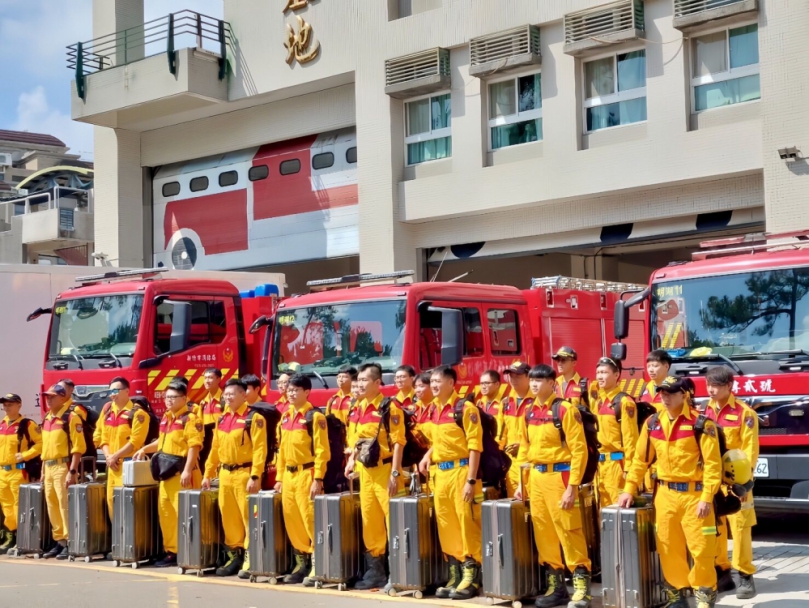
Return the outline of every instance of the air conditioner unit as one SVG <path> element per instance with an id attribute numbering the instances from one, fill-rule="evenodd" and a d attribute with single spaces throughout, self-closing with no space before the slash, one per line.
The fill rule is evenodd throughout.
<path id="1" fill-rule="evenodd" d="M 0 153 L 0 167 L 5 166 L 13 166 L 13 159 L 11 153 Z"/>

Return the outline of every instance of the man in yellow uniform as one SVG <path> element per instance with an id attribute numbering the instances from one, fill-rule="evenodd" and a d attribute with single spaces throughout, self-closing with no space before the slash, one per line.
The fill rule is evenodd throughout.
<path id="1" fill-rule="evenodd" d="M 622 392 L 619 383 L 621 372 L 620 365 L 612 359 L 606 357 L 597 361 L 596 376 L 599 389 L 599 399 L 591 404 L 591 409 L 598 418 L 598 440 L 601 445 L 598 470 L 598 484 L 599 498 L 601 506 L 615 505 L 623 489 L 626 472 L 633 459 L 639 434 L 638 428 L 636 405 L 630 396 Z"/>
<path id="2" fill-rule="evenodd" d="M 246 400 L 246 387 L 240 379 L 229 379 L 226 384 L 223 396 L 226 407 L 224 413 L 220 418 L 214 435 L 211 453 L 206 464 L 202 485 L 203 489 L 210 489 L 211 483 L 221 465 L 219 473 L 219 505 L 227 550 L 227 560 L 224 566 L 216 570 L 216 576 L 234 576 L 245 565 L 245 570 L 249 570 L 249 564 L 245 564 L 245 550 L 249 532 L 248 505 L 248 495 L 260 491 L 261 476 L 264 471 L 267 453 L 267 430 L 262 416 L 249 412 Z"/>
<path id="3" fill-rule="evenodd" d="M 688 606 L 683 591 L 690 586 L 694 588 L 698 608 L 713 608 L 716 600 L 716 572 L 714 568 L 717 529 L 712 504 L 721 482 L 722 464 L 717 435 L 720 431 L 712 420 L 706 421 L 701 436 L 694 431 L 699 414 L 688 405 L 686 393 L 692 385 L 689 378 L 668 377 L 658 387 L 665 409 L 649 418 L 642 427 L 634 459 L 618 504 L 624 508 L 631 507 L 650 463 L 656 459 L 658 478 L 654 504 L 656 512 L 656 541 L 669 600 L 668 608 L 684 608 Z M 693 567 L 689 569 L 688 555 L 693 559 Z"/>
<path id="4" fill-rule="evenodd" d="M 377 363 L 369 363 L 360 367 L 358 378 L 361 401 L 352 411 L 348 426 L 348 442 L 351 452 L 345 471 L 347 477 L 356 470 L 360 483 L 360 498 L 364 544 L 366 549 L 366 569 L 363 577 L 354 587 L 361 590 L 384 587 L 387 581 L 385 562 L 388 534 L 389 499 L 403 491 L 401 464 L 404 445 L 406 443 L 403 412 L 395 402 L 391 402 L 387 413 L 380 410 L 384 397 L 381 392 L 382 370 Z M 374 441 L 378 442 L 378 458 L 374 460 L 366 459 L 368 448 Z"/>
<path id="5" fill-rule="evenodd" d="M 152 459 L 157 459 L 159 469 L 166 477 L 159 482 L 158 511 L 165 556 L 154 564 L 158 568 L 171 567 L 177 565 L 179 496 L 181 490 L 201 488 L 201 474 L 197 465 L 199 451 L 202 445 L 203 435 L 203 425 L 189 406 L 187 396 L 187 385 L 175 380 L 168 385 L 165 394 L 165 412 L 160 422 L 158 439 L 138 450 L 132 458 L 143 461 L 147 454 L 155 454 Z"/>
<path id="6" fill-rule="evenodd" d="M 537 365 L 528 373 L 531 391 L 535 398 L 525 411 L 521 428 L 522 441 L 526 448 L 526 461 L 530 468 L 528 487 L 531 514 L 540 561 L 546 566 L 547 588 L 546 594 L 537 598 L 536 607 L 548 608 L 567 604 L 570 608 L 586 608 L 590 606 L 591 563 L 589 559 L 587 542 L 584 534 L 581 510 L 578 503 L 578 488 L 581 483 L 587 460 L 587 447 L 580 411 L 574 406 L 556 395 L 556 374 L 550 365 Z M 571 597 L 565 583 L 565 566 L 573 572 L 574 595 Z M 554 424 L 553 410 L 555 404 L 562 427 L 561 432 Z M 522 498 L 523 487 L 517 497 Z"/>
<path id="7" fill-rule="evenodd" d="M 289 407 L 289 403 L 287 393 L 288 384 L 292 373 L 285 372 L 280 374 L 277 380 L 277 389 L 280 394 L 278 401 L 276 405 L 278 412 L 285 413 Z"/>
<path id="8" fill-rule="evenodd" d="M 15 394 L 8 394 L 0 398 L 0 402 L 6 414 L 0 424 L 0 501 L 7 531 L 0 548 L 0 556 L 16 546 L 16 534 L 18 519 L 19 489 L 20 485 L 32 481 L 27 474 L 25 463 L 41 455 L 42 447 L 42 439 L 40 427 L 32 420 L 21 415 L 20 411 L 22 404 L 21 398 Z"/>
<path id="9" fill-rule="evenodd" d="M 109 518 L 113 518 L 113 488 L 123 486 L 123 462 L 130 460 L 132 455 L 144 446 L 147 439 L 149 428 L 149 415 L 141 408 L 134 405 L 130 398 L 130 384 L 124 377 L 115 377 L 110 384 L 112 404 L 104 420 L 102 435 L 101 448 L 105 456 L 107 467 L 107 498 L 109 510 Z"/>
<path id="10" fill-rule="evenodd" d="M 708 369 L 706 380 L 710 400 L 705 411 L 706 416 L 717 423 L 724 435 L 727 449 L 740 449 L 745 453 L 751 465 L 755 466 L 759 453 L 759 420 L 754 410 L 733 395 L 732 390 L 734 379 L 733 371 L 724 366 L 718 366 Z M 716 566 L 718 579 L 717 588 L 718 592 L 734 590 L 734 583 L 730 573 L 731 563 L 728 557 L 728 533 L 732 532 L 734 544 L 732 566 L 739 574 L 739 583 L 736 594 L 738 599 L 751 599 L 756 593 L 753 576 L 757 568 L 753 565 L 752 526 L 757 524 L 752 491 L 742 498 L 742 510 L 718 521 Z"/>
<path id="11" fill-rule="evenodd" d="M 566 400 L 575 406 L 581 405 L 581 378 L 576 370 L 577 362 L 577 352 L 571 347 L 562 345 L 552 357 L 556 364 L 558 375 L 556 382 L 556 392 L 557 396 Z"/>
<path id="12" fill-rule="evenodd" d="M 326 408 L 326 415 L 332 414 L 344 424 L 348 423 L 347 422 L 352 400 L 351 389 L 352 382 L 357 378 L 357 369 L 351 366 L 344 366 L 339 369 L 336 379 L 338 386 L 338 392 L 328 400 Z"/>
<path id="13" fill-rule="evenodd" d="M 199 403 L 195 415 L 202 420 L 204 428 L 204 439 L 199 458 L 201 471 L 205 469 L 206 463 L 212 448 L 215 426 L 223 411 L 222 392 L 220 387 L 222 376 L 221 370 L 212 367 L 205 370 L 204 375 L 204 386 L 206 393 Z"/>
<path id="14" fill-rule="evenodd" d="M 666 350 L 660 349 L 652 350 L 647 356 L 646 361 L 646 370 L 650 380 L 646 385 L 641 397 L 641 401 L 653 404 L 659 411 L 663 411 L 662 397 L 659 393 L 659 387 L 669 375 L 669 371 L 673 362 L 672 358 Z"/>
<path id="15" fill-rule="evenodd" d="M 525 450 L 526 446 L 521 445 L 521 431 L 526 407 L 534 402 L 530 390 L 528 374 L 531 368 L 528 364 L 517 361 L 503 372 L 508 375 L 509 382 L 512 388 L 510 393 L 503 403 L 503 421 L 502 436 L 500 440 L 504 450 L 513 460 L 506 479 L 507 497 L 513 497 L 520 485 L 521 465 L 525 463 L 526 457 Z"/>
<path id="16" fill-rule="evenodd" d="M 45 558 L 55 557 L 61 560 L 67 559 L 68 519 L 68 486 L 78 482 L 78 470 L 81 458 L 87 449 L 82 426 L 86 420 L 87 412 L 82 406 L 68 404 L 67 392 L 63 385 L 56 384 L 44 393 L 49 411 L 42 426 L 43 485 L 52 532 L 53 540 L 57 542 L 50 551 L 44 554 Z"/>
<path id="17" fill-rule="evenodd" d="M 504 421 L 503 408 L 500 396 L 502 383 L 500 374 L 495 370 L 487 370 L 481 375 L 479 383 L 480 389 L 480 394 L 476 402 L 477 407 L 494 418 L 497 425 L 497 432 L 498 444 L 502 450 L 505 446 L 505 434 L 503 430 Z"/>
<path id="18" fill-rule="evenodd" d="M 441 551 L 449 562 L 449 580 L 436 590 L 436 598 L 469 599 L 478 595 L 481 583 L 482 537 L 480 504 L 483 500 L 483 490 L 478 471 L 483 444 L 483 432 L 477 407 L 473 403 L 465 401 L 460 415 L 456 417 L 456 407 L 461 399 L 455 389 L 457 374 L 450 366 L 440 366 L 431 373 L 431 389 L 435 395 L 428 429 L 432 446 L 418 467 L 425 476 L 433 464 L 435 473 L 431 481 L 434 490 L 435 510 Z"/>
<path id="19" fill-rule="evenodd" d="M 276 483 L 275 490 L 282 493 L 282 507 L 285 526 L 295 554 L 295 566 L 285 580 L 286 584 L 297 584 L 303 582 L 307 586 L 314 586 L 314 566 L 312 558 L 314 547 L 314 497 L 324 492 L 323 481 L 331 455 L 325 416 L 314 408 L 308 399 L 311 391 L 311 379 L 301 374 L 296 374 L 290 378 L 287 392 L 291 406 L 281 418 L 279 451 L 276 461 L 281 480 Z M 307 418 L 311 418 L 311 436 Z"/>
<path id="20" fill-rule="evenodd" d="M 414 383 L 416 375 L 415 369 L 409 365 L 401 365 L 396 369 L 394 377 L 394 383 L 399 392 L 395 397 L 398 406 L 402 409 L 411 409 L 414 401 Z"/>
<path id="21" fill-rule="evenodd" d="M 256 404 L 262 401 L 261 396 L 261 380 L 256 374 L 246 374 L 240 378 L 246 386 L 246 402 L 251 406 Z"/>

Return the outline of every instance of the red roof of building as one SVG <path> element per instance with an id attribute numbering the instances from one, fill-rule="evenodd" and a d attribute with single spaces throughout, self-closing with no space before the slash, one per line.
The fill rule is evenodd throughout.
<path id="1" fill-rule="evenodd" d="M 23 131 L 0 130 L 0 140 L 17 142 L 35 145 L 43 146 L 66 147 L 66 144 L 54 136 L 46 134 L 34 133 Z"/>

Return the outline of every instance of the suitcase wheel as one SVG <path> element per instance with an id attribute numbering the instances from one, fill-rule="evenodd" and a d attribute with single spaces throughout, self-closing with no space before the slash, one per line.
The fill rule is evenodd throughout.
<path id="1" fill-rule="evenodd" d="M 492 597 L 488 597 L 487 596 L 486 601 L 488 605 L 493 605 L 494 603 L 494 598 Z"/>
<path id="2" fill-rule="evenodd" d="M 250 583 L 256 583 L 257 581 L 257 580 L 256 576 L 252 575 L 250 575 L 249 580 Z"/>
<path id="3" fill-rule="evenodd" d="M 182 567 L 178 567 L 177 571 L 179 575 L 184 575 L 185 573 L 185 569 Z"/>
<path id="4" fill-rule="evenodd" d="M 33 558 L 36 560 L 40 559 L 42 555 L 43 554 L 38 553 L 34 553 Z"/>
<path id="5" fill-rule="evenodd" d="M 337 586 L 337 590 L 339 591 L 343 591 L 347 590 L 347 585 L 344 583 L 338 583 Z"/>
<path id="6" fill-rule="evenodd" d="M 391 597 L 396 597 L 398 594 L 397 590 L 393 587 L 392 588 L 388 590 L 387 594 Z"/>
<path id="7" fill-rule="evenodd" d="M 522 608 L 522 602 L 518 600 L 512 602 L 512 608 Z"/>
<path id="8" fill-rule="evenodd" d="M 422 599 L 423 597 L 423 592 L 419 590 L 416 590 L 414 593 L 413 597 L 416 599 Z"/>
<path id="9" fill-rule="evenodd" d="M 323 584 L 322 581 L 315 581 L 314 588 L 317 589 L 321 589 L 323 588 Z"/>
<path id="10" fill-rule="evenodd" d="M 114 568 L 119 568 L 117 567 L 121 566 L 121 562 L 118 560 L 114 560 L 113 559 L 112 564 Z"/>
<path id="11" fill-rule="evenodd" d="M 68 562 L 75 562 L 75 556 L 69 555 L 68 558 Z"/>
<path id="12" fill-rule="evenodd" d="M 92 561 L 92 557 L 88 555 L 84 557 L 84 562 L 87 563 L 91 563 Z"/>
<path id="13" fill-rule="evenodd" d="M 131 565 L 132 569 L 138 569 L 140 565 L 139 562 L 135 561 L 134 563 L 133 561 Z"/>
<path id="14" fill-rule="evenodd" d="M 279 581 L 278 578 L 274 577 L 270 577 L 268 580 L 269 584 L 272 585 L 278 585 Z"/>

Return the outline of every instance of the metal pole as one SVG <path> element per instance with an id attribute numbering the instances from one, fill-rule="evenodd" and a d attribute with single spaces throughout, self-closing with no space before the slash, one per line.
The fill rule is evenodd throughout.
<path id="1" fill-rule="evenodd" d="M 177 70 L 174 42 L 174 14 L 170 13 L 168 17 L 167 57 L 168 55 L 169 70 L 171 74 L 176 76 Z"/>

